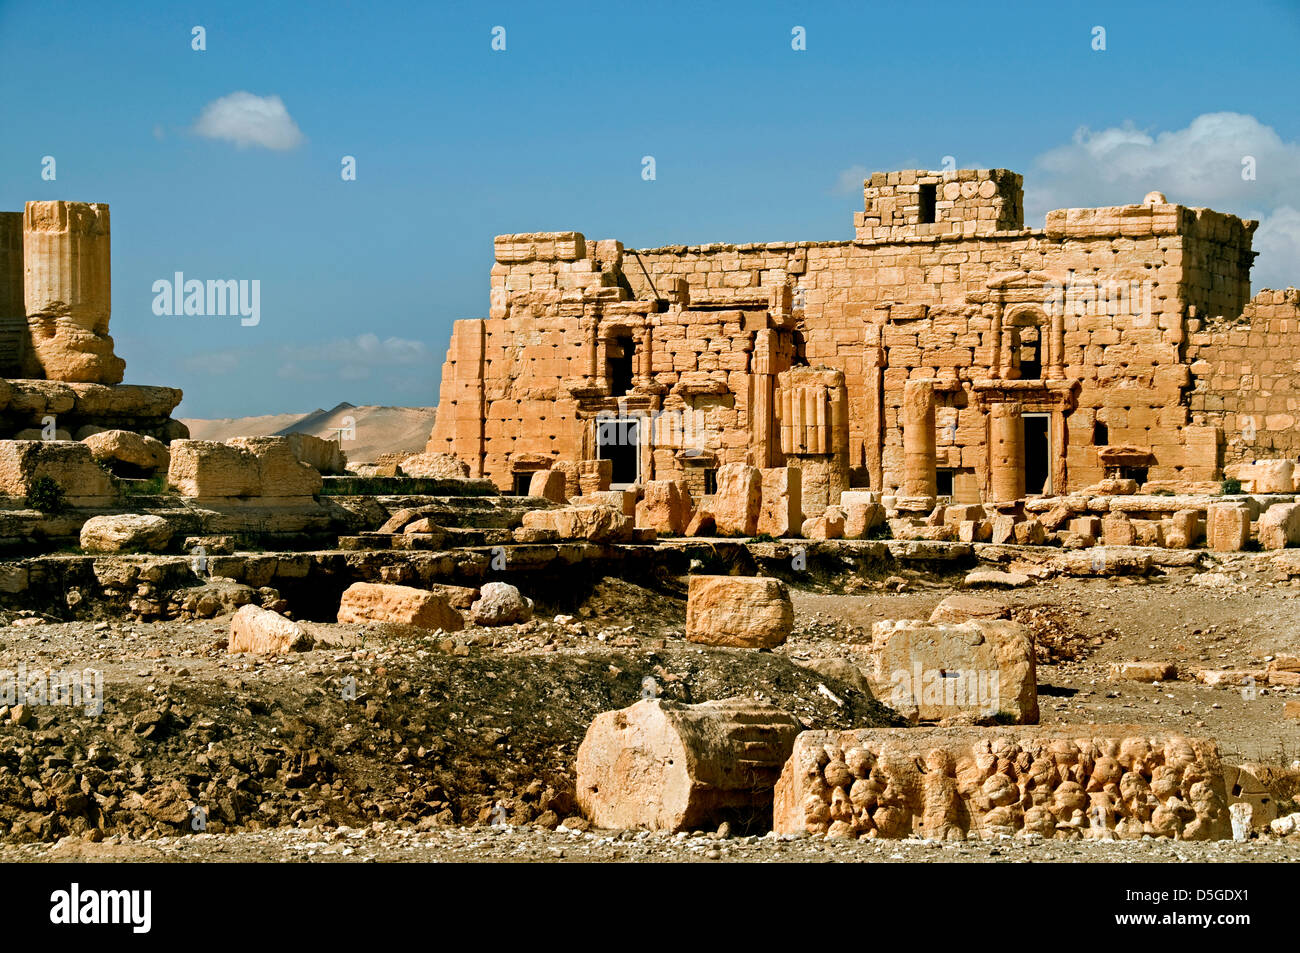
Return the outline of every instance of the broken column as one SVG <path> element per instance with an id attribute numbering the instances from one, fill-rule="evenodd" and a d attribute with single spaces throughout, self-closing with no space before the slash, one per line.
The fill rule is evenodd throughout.
<path id="1" fill-rule="evenodd" d="M 795 367 L 779 374 L 781 449 L 788 465 L 800 469 L 803 512 L 820 514 L 827 506 L 837 503 L 842 492 L 849 488 L 849 443 L 847 390 L 843 373 L 829 368 Z"/>
<path id="2" fill-rule="evenodd" d="M 1025 495 L 1025 467 L 1024 424 L 1021 404 L 1017 402 L 1001 402 L 990 405 L 989 465 L 990 475 L 990 498 L 992 502 L 1008 502 L 1023 499 Z"/>
<path id="3" fill-rule="evenodd" d="M 801 728 L 795 719 L 769 704 L 742 697 L 693 705 L 658 699 L 644 700 L 625 709 L 598 714 L 589 728 L 576 756 L 576 797 L 583 814 L 597 827 L 609 829 L 638 828 L 675 831 L 703 828 L 715 829 L 725 820 L 744 829 L 765 830 L 770 814 L 773 787 Z"/>
<path id="4" fill-rule="evenodd" d="M 933 507 L 937 491 L 934 381 L 926 379 L 908 380 L 904 386 L 901 420 L 903 434 L 904 468 L 902 484 L 899 491 L 900 509 L 927 510 Z M 908 506 L 900 505 L 903 499 L 907 500 Z"/>
<path id="5" fill-rule="evenodd" d="M 27 202 L 23 222 L 24 302 L 30 340 L 23 362 L 24 376 L 65 381 L 115 384 L 122 381 L 125 363 L 113 353 L 113 340 L 108 334 L 110 311 L 110 234 L 108 205 L 55 201 Z"/>

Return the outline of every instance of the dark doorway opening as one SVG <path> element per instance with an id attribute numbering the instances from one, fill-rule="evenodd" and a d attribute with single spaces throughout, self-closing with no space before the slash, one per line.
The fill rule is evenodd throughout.
<path id="1" fill-rule="evenodd" d="M 921 184 L 919 188 L 919 224 L 933 224 L 936 219 L 937 195 L 937 184 Z"/>
<path id="2" fill-rule="evenodd" d="M 1026 495 L 1037 495 L 1051 492 L 1050 481 L 1051 468 L 1050 463 L 1050 441 L 1049 437 L 1050 419 L 1048 415 L 1034 415 L 1026 414 L 1023 418 L 1025 434 L 1024 441 L 1025 473 Z"/>
<path id="3" fill-rule="evenodd" d="M 1042 362 L 1041 339 L 1038 327 L 1026 327 L 1019 330 L 1019 378 L 1023 380 L 1037 380 L 1042 378 Z"/>
<path id="4" fill-rule="evenodd" d="M 635 346 L 634 339 L 629 335 L 611 338 L 607 344 L 607 354 L 611 396 L 624 396 L 632 388 Z"/>
<path id="5" fill-rule="evenodd" d="M 513 473 L 513 495 L 518 496 L 527 496 L 533 473 L 530 471 L 517 471 Z"/>
<path id="6" fill-rule="evenodd" d="M 954 477 L 954 471 L 949 468 L 938 468 L 936 471 L 936 495 L 942 497 L 950 497 L 953 495 Z"/>
<path id="7" fill-rule="evenodd" d="M 598 459 L 612 461 L 611 486 L 626 486 L 636 482 L 639 475 L 639 421 L 634 418 L 618 418 L 597 421 Z"/>

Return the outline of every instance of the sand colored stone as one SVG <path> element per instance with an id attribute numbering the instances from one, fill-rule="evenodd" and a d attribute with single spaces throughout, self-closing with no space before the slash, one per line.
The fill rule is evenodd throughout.
<path id="1" fill-rule="evenodd" d="M 227 651 L 233 653 L 270 654 L 310 650 L 314 644 L 313 636 L 302 626 L 277 613 L 248 603 L 236 611 L 231 620 Z"/>
<path id="2" fill-rule="evenodd" d="M 440 593 L 401 585 L 359 582 L 351 585 L 343 594 L 337 616 L 338 623 L 389 623 L 409 625 L 428 630 L 458 631 L 465 626 L 460 614 L 451 607 L 447 597 Z"/>
<path id="3" fill-rule="evenodd" d="M 785 642 L 793 628 L 794 611 L 786 586 L 780 580 L 764 577 L 691 575 L 688 586 L 686 637 L 688 641 L 712 645 L 754 648 L 772 648 Z"/>
<path id="4" fill-rule="evenodd" d="M 125 514 L 121 515 L 106 515 L 91 517 L 81 527 L 79 538 L 81 548 L 89 552 L 107 553 L 130 552 L 163 552 L 172 537 L 172 528 L 165 518 L 153 515 Z"/>
<path id="5" fill-rule="evenodd" d="M 873 685 L 878 697 L 906 716 L 931 721 L 961 715 L 988 718 L 1002 716 L 1024 725 L 1038 720 L 1033 634 L 1025 625 L 1005 619 L 974 618 L 957 623 L 910 620 L 887 620 L 873 624 L 870 651 L 873 664 Z"/>
<path id="6" fill-rule="evenodd" d="M 765 828 L 770 817 L 773 787 L 801 729 L 796 719 L 769 704 L 742 697 L 691 705 L 660 699 L 643 700 L 627 708 L 598 715 L 589 728 L 576 756 L 576 798 L 584 816 L 599 828 L 679 831 L 703 828 L 714 830 L 725 820 L 740 830 Z"/>
<path id="7" fill-rule="evenodd" d="M 1118 725 L 1042 727 L 887 729 L 801 732 L 774 791 L 773 820 L 777 833 L 821 833 L 838 838 L 919 836 L 942 841 L 1034 835 L 1047 839 L 1140 839 L 1145 836 L 1186 840 L 1216 840 L 1231 837 L 1221 759 L 1215 741 L 1145 727 Z"/>

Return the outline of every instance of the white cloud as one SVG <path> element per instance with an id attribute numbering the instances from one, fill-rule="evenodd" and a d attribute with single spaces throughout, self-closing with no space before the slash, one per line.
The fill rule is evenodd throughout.
<path id="1" fill-rule="evenodd" d="M 864 165 L 855 164 L 839 172 L 835 186 L 831 190 L 833 195 L 861 195 L 864 181 L 872 173 Z"/>
<path id="2" fill-rule="evenodd" d="M 297 362 L 344 362 L 352 365 L 373 366 L 387 366 L 420 363 L 429 361 L 429 352 L 423 341 L 393 337 L 382 339 L 371 332 L 352 338 L 338 338 L 326 341 L 301 345 L 287 346 L 281 350 L 287 359 Z"/>
<path id="3" fill-rule="evenodd" d="M 1264 288 L 1282 288 L 1300 285 L 1300 210 L 1288 205 L 1279 208 L 1263 219 L 1254 237 L 1253 246 L 1259 255 L 1252 270 L 1252 288 L 1256 290 Z"/>
<path id="4" fill-rule="evenodd" d="M 1260 254 L 1251 275 L 1254 288 L 1300 283 L 1300 164 L 1300 143 L 1284 141 L 1273 128 L 1246 114 L 1224 112 L 1199 115 L 1186 128 L 1152 133 L 1128 123 L 1098 131 L 1082 127 L 1068 144 L 1043 153 L 1026 176 L 1026 223 L 1038 227 L 1049 209 L 1140 203 L 1148 191 L 1162 191 L 1172 203 L 1207 207 L 1262 221 L 1253 245 Z M 1253 177 L 1243 176 L 1248 157 L 1253 160 Z"/>
<path id="5" fill-rule="evenodd" d="M 279 96 L 261 97 L 245 91 L 238 91 L 213 101 L 204 107 L 194 126 L 194 131 L 204 137 L 232 142 L 241 148 L 258 146 L 278 151 L 292 149 L 304 141 L 304 137 Z"/>
<path id="6" fill-rule="evenodd" d="M 199 352 L 182 359 L 181 364 L 182 368 L 191 373 L 202 374 L 225 375 L 234 372 L 247 365 L 250 357 L 249 352 L 241 350 L 219 350 Z"/>

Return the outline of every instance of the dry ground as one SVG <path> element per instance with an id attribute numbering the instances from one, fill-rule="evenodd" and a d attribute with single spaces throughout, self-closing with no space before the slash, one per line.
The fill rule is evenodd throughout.
<path id="1" fill-rule="evenodd" d="M 940 848 L 917 843 L 832 844 L 810 839 L 689 837 L 550 830 L 573 815 L 571 768 L 577 745 L 594 713 L 632 703 L 648 690 L 691 702 L 749 692 L 785 707 L 811 728 L 893 724 L 895 716 L 842 679 L 806 669 L 816 659 L 841 658 L 862 664 L 872 621 L 924 616 L 954 588 L 917 575 L 863 583 L 853 594 L 794 593 L 798 626 L 788 644 L 772 652 L 702 649 L 683 641 L 684 601 L 680 580 L 651 588 L 611 578 L 592 588 L 580 605 L 559 605 L 534 592 L 544 616 L 522 626 L 438 636 L 389 629 L 334 627 L 332 645 L 283 659 L 261 660 L 225 654 L 226 623 L 68 623 L 0 626 L 0 667 L 98 668 L 106 674 L 104 715 L 45 707 L 27 725 L 0 723 L 0 860 L 279 860 L 740 860 L 1107 861 L 1300 859 L 1300 842 L 1254 841 L 1247 844 L 974 843 Z M 1216 737 L 1226 757 L 1288 766 L 1300 758 L 1300 721 L 1282 718 L 1283 703 L 1300 689 L 1261 689 L 1256 697 L 1194 683 L 1194 667 L 1260 667 L 1268 655 L 1300 651 L 1300 590 L 1248 570 L 1210 587 L 1190 584 L 1190 573 L 1149 581 L 1059 579 L 996 595 L 1036 629 L 1050 662 L 1038 667 L 1042 723 L 1138 723 Z M 1110 679 L 1110 661 L 1167 657 L 1178 665 L 1179 680 L 1155 685 Z M 87 809 L 86 781 L 105 815 L 108 838 L 66 818 Z M 208 834 L 189 833 L 192 804 L 208 812 Z"/>

